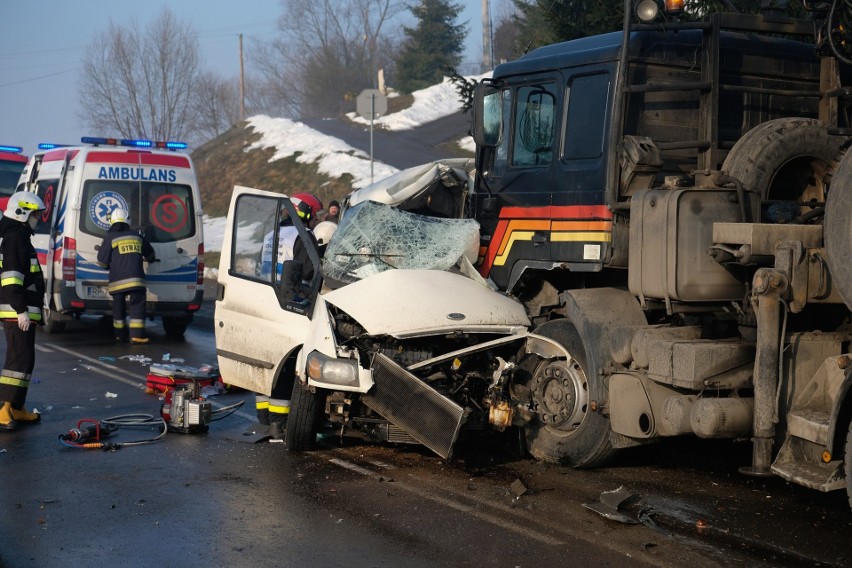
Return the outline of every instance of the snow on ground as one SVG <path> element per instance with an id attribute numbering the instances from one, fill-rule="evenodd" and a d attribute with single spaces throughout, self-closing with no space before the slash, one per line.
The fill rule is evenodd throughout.
<path id="1" fill-rule="evenodd" d="M 301 123 L 284 118 L 272 118 L 262 114 L 248 118 L 248 125 L 261 135 L 261 139 L 247 148 L 245 152 L 272 147 L 276 150 L 269 162 L 289 157 L 300 152 L 296 162 L 308 164 L 316 163 L 320 172 L 336 179 L 346 172 L 353 176 L 353 188 L 360 188 L 370 183 L 370 156 L 338 139 L 321 133 Z M 396 173 L 398 169 L 374 160 L 373 165 L 374 176 L 380 179 Z"/>
<path id="2" fill-rule="evenodd" d="M 332 177 L 339 177 L 346 172 L 352 175 L 354 189 L 370 184 L 370 160 L 368 155 L 336 138 L 325 135 L 299 122 L 283 118 L 273 118 L 262 114 L 248 118 L 248 125 L 261 135 L 261 139 L 247 148 L 246 152 L 256 149 L 274 148 L 275 152 L 270 161 L 286 158 L 299 153 L 297 161 L 301 163 L 317 163 L 319 171 Z M 407 109 L 380 118 L 374 121 L 389 130 L 413 129 L 418 126 L 452 114 L 462 109 L 457 92 L 450 80 L 446 77 L 442 83 L 413 93 L 414 103 Z M 221 249 L 226 225 L 224 217 L 212 218 L 205 215 L 203 220 L 205 251 L 218 253 Z M 374 179 L 381 179 L 397 172 L 396 168 L 380 162 L 374 162 Z M 472 138 L 464 137 L 459 144 L 472 150 Z M 352 113 L 348 116 L 354 121 L 368 124 L 370 122 Z M 214 278 L 218 267 L 206 267 L 209 276 Z M 479 76 L 467 78 L 478 80 Z"/>

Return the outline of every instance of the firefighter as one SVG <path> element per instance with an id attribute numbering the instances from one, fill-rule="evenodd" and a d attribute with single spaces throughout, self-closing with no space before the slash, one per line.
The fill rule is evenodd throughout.
<path id="1" fill-rule="evenodd" d="M 153 247 L 143 235 L 129 227 L 129 213 L 121 208 L 115 208 L 110 215 L 110 227 L 98 250 L 97 261 L 98 265 L 109 270 L 108 292 L 113 296 L 113 328 L 116 340 L 136 344 L 148 343 L 148 339 L 145 335 L 146 297 L 146 285 L 143 261 L 155 262 L 155 253 Z M 129 310 L 129 335 L 126 325 L 126 315 Z"/>
<path id="2" fill-rule="evenodd" d="M 282 209 L 280 225 L 278 231 L 278 248 L 276 256 L 272 254 L 274 235 L 274 231 L 270 231 L 264 238 L 261 267 L 261 277 L 275 280 L 282 286 L 284 297 L 295 298 L 299 293 L 299 288 L 303 279 L 312 278 L 313 268 L 305 245 L 299 237 L 298 232 L 286 211 Z M 292 372 L 285 372 L 273 386 L 271 395 L 256 394 L 256 407 L 258 423 L 269 426 L 268 432 L 273 437 L 279 438 L 283 436 L 290 410 L 290 398 L 295 380 Z M 314 214 L 314 208 L 307 201 L 293 196 L 291 200 L 303 226 L 307 229 L 308 236 L 316 247 L 316 241 L 310 229 Z M 273 255 L 275 259 L 273 268 Z"/>
<path id="3" fill-rule="evenodd" d="M 40 414 L 26 410 L 25 401 L 35 361 L 35 322 L 41 324 L 45 288 L 43 275 L 31 239 L 41 211 L 46 210 L 43 201 L 33 193 L 19 192 L 10 197 L 0 223 L 0 317 L 3 321 L 6 341 L 6 358 L 0 377 L 0 430 L 15 430 L 19 424 L 37 423 L 41 420 Z"/>

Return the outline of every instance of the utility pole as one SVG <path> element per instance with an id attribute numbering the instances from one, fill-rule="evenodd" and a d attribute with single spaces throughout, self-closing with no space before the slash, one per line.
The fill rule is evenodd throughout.
<path id="1" fill-rule="evenodd" d="M 243 34 L 241 33 L 239 37 L 240 72 L 240 120 L 241 122 L 245 120 L 245 95 L 243 53 Z"/>
<path id="2" fill-rule="evenodd" d="M 482 0 L 482 43 L 483 47 L 482 58 L 482 67 L 481 72 L 486 72 L 492 70 L 493 66 L 492 57 L 492 36 L 489 0 Z"/>

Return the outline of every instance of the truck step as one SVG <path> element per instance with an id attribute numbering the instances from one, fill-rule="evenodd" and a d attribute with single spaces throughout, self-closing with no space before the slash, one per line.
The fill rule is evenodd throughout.
<path id="1" fill-rule="evenodd" d="M 830 416 L 828 412 L 814 409 L 803 408 L 789 412 L 787 418 L 789 435 L 804 439 L 823 446 L 828 444 L 830 432 Z"/>
<path id="2" fill-rule="evenodd" d="M 825 492 L 846 488 L 846 482 L 842 460 L 833 460 L 827 464 L 820 460 L 821 452 L 820 447 L 806 440 L 788 435 L 771 468 L 772 472 L 788 481 L 813 489 Z"/>

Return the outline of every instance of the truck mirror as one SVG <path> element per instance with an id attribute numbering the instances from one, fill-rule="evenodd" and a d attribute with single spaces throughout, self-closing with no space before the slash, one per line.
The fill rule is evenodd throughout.
<path id="1" fill-rule="evenodd" d="M 478 147 L 495 147 L 499 145 L 502 139 L 503 126 L 502 121 L 502 101 L 501 92 L 492 84 L 481 82 L 474 89 L 473 136 L 475 142 Z"/>

